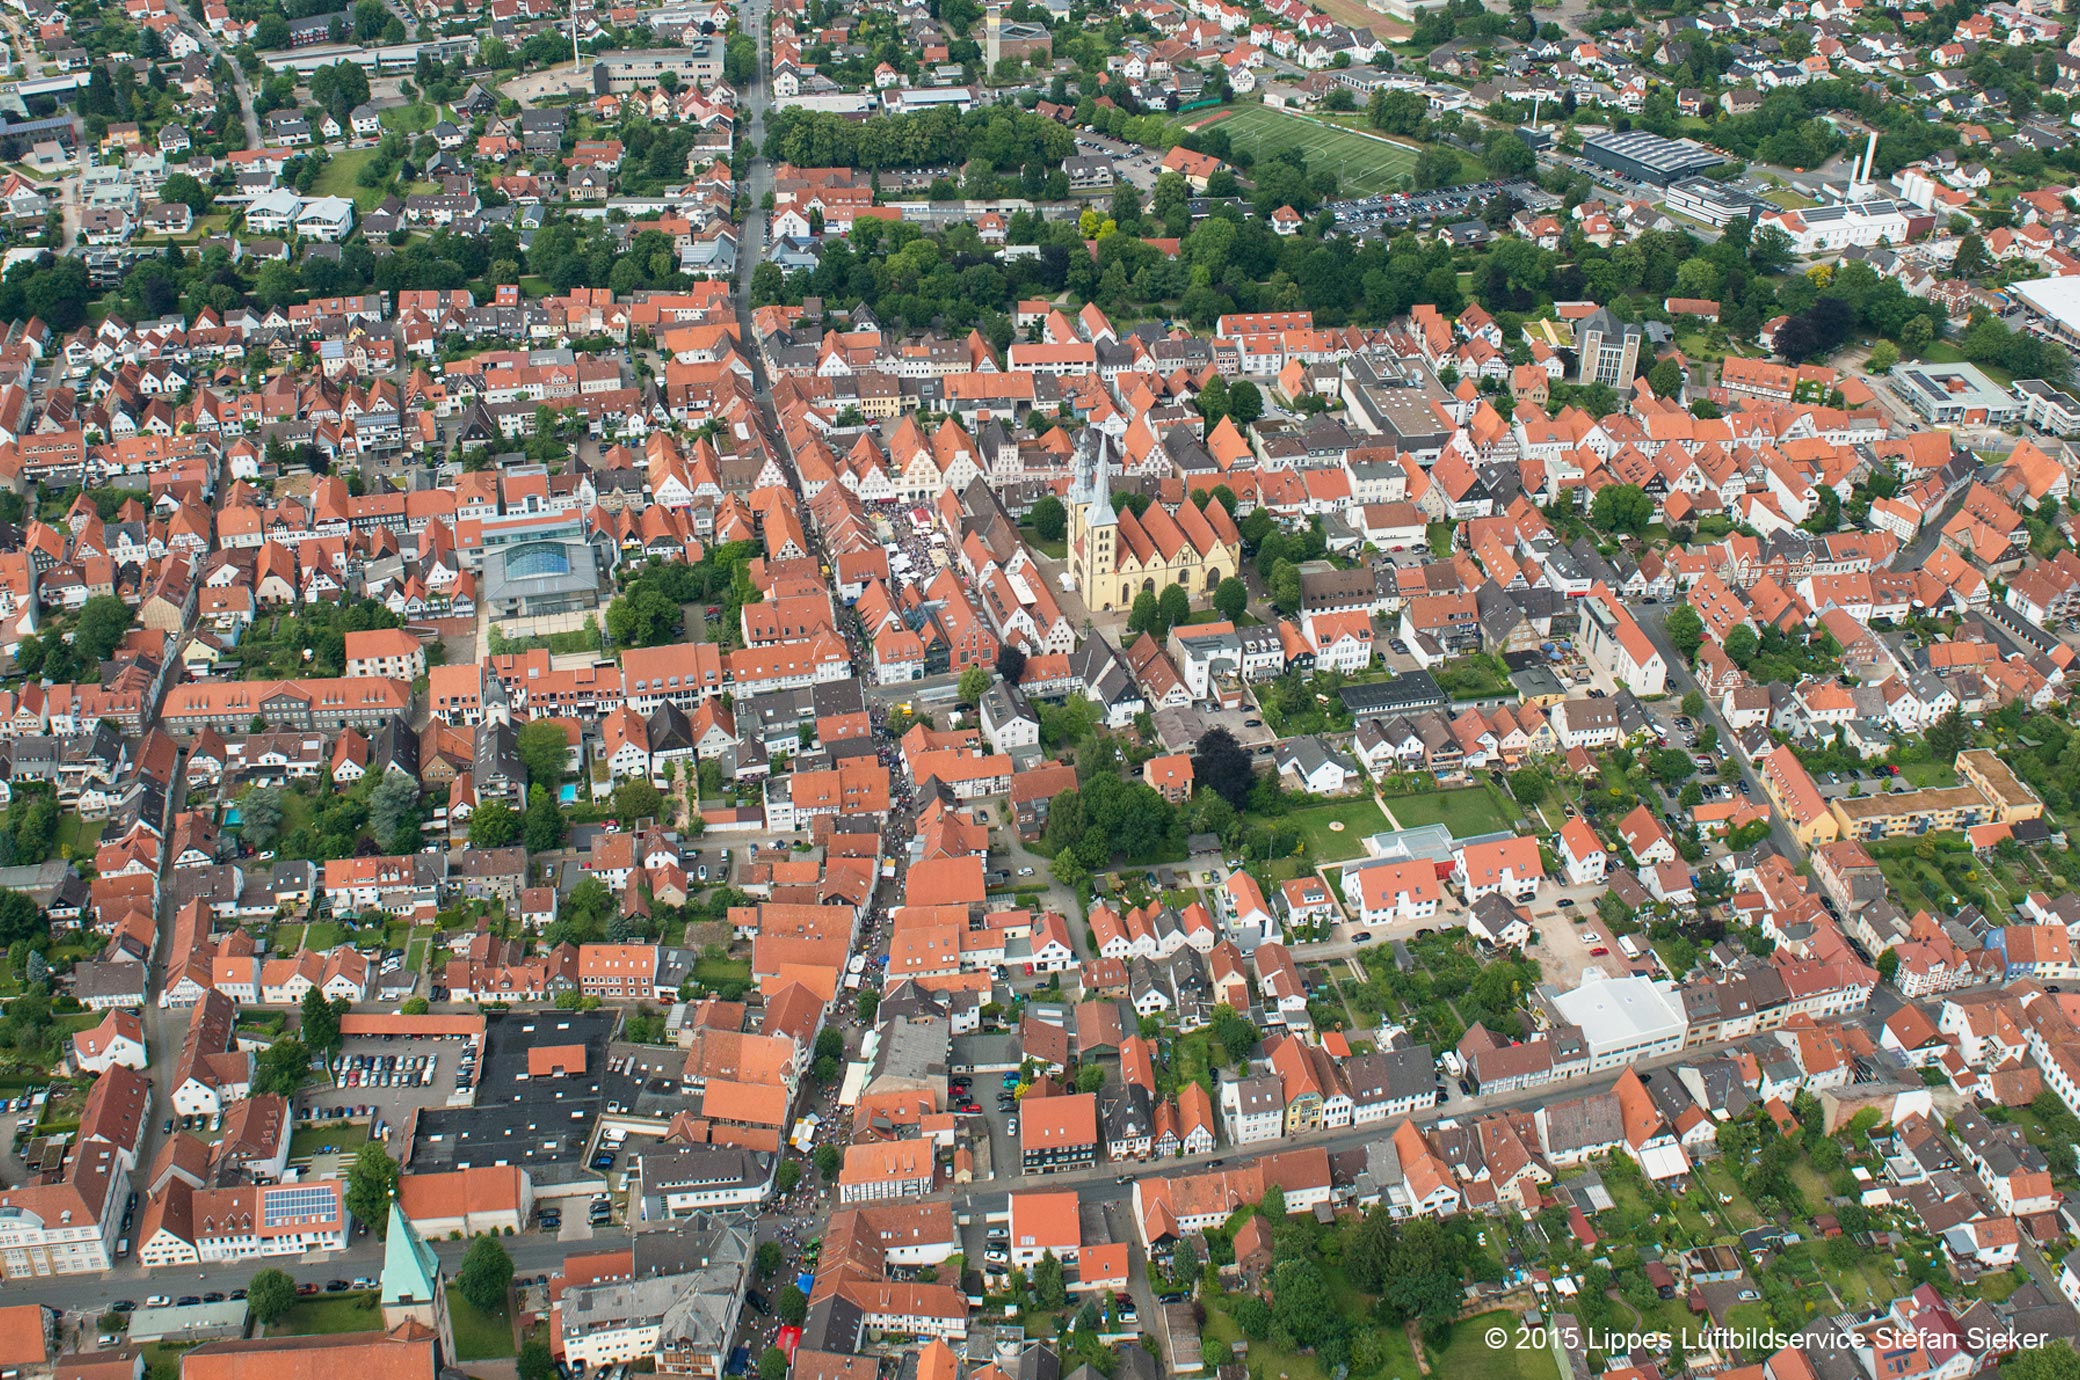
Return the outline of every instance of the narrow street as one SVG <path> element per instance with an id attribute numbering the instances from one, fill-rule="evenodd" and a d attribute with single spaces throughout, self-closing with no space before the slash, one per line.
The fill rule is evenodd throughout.
<path id="1" fill-rule="evenodd" d="M 1638 604 L 1632 607 L 1637 621 L 1668 665 L 1667 686 L 1669 697 L 1679 699 L 1694 689 L 1702 693 L 1686 662 L 1675 650 L 1663 623 L 1673 603 Z M 1733 737 L 1716 704 L 1705 696 L 1702 719 L 1718 732 L 1721 755 L 1734 762 L 1758 804 L 1771 803 L 1760 774 L 1734 745 Z M 1795 864 L 1804 861 L 1804 851 L 1785 824 L 1780 813 L 1772 805 L 1770 841 L 1775 851 Z"/>
<path id="2" fill-rule="evenodd" d="M 177 12 L 178 21 L 184 30 L 196 38 L 213 59 L 222 59 L 230 69 L 240 104 L 246 139 L 246 147 L 257 149 L 264 143 L 255 108 L 255 101 L 245 73 L 234 57 L 221 48 L 214 34 L 183 10 Z"/>

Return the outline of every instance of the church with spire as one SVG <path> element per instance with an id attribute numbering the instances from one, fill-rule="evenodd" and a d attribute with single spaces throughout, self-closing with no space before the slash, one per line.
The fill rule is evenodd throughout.
<path id="1" fill-rule="evenodd" d="M 1110 489 L 1115 440 L 1100 429 L 1087 426 L 1078 439 L 1070 488 L 1065 496 L 1069 572 L 1085 605 L 1094 613 L 1125 611 L 1142 591 L 1160 594 L 1167 585 L 1180 584 L 1196 602 L 1204 602 L 1221 580 L 1239 574 L 1242 542 L 1234 521 L 1222 505 L 1210 502 L 1203 511 L 1187 500 L 1173 512 L 1157 501 L 1138 516 L 1131 508 L 1115 508 Z"/>
<path id="2" fill-rule="evenodd" d="M 380 1279 L 380 1302 L 386 1331 L 408 1322 L 425 1328 L 437 1341 L 436 1367 L 454 1365 L 456 1356 L 451 1316 L 440 1261 L 394 1199 L 390 1205 L 383 1266 Z"/>

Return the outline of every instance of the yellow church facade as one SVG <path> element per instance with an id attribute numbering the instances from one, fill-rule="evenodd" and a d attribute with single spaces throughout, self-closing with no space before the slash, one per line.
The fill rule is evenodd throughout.
<path id="1" fill-rule="evenodd" d="M 1114 509 L 1109 490 L 1111 437 L 1095 429 L 1087 429 L 1079 441 L 1071 487 L 1066 499 L 1069 572 L 1088 608 L 1094 612 L 1126 611 L 1143 591 L 1159 594 L 1167 585 L 1180 585 L 1196 600 L 1203 601 L 1222 580 L 1240 574 L 1241 538 L 1231 516 L 1222 505 L 1210 502 L 1203 511 L 1187 500 L 1174 512 L 1155 502 L 1142 514 Z"/>

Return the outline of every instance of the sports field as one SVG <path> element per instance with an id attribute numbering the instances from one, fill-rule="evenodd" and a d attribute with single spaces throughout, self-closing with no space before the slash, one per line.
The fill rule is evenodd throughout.
<path id="1" fill-rule="evenodd" d="M 1259 158 L 1286 148 L 1298 147 L 1311 172 L 1326 168 L 1338 174 L 1340 194 L 1361 196 L 1399 189 L 1402 178 L 1412 172 L 1417 158 L 1414 149 L 1318 123 L 1312 119 L 1258 105 L 1240 106 L 1212 123 L 1227 132 L 1235 148 Z"/>

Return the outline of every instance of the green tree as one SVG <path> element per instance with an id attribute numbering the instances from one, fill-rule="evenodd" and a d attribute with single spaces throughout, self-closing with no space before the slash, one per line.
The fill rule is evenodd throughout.
<path id="1" fill-rule="evenodd" d="M 792 1192 L 799 1182 L 802 1174 L 799 1161 L 789 1159 L 782 1162 L 777 1169 L 775 1177 L 775 1185 L 778 1192 L 783 1195 Z"/>
<path id="2" fill-rule="evenodd" d="M 1034 1301 L 1042 1309 L 1059 1309 L 1065 1305 L 1067 1297 L 1065 1273 L 1062 1263 L 1049 1248 L 1035 1265 L 1033 1276 Z"/>
<path id="3" fill-rule="evenodd" d="M 1592 521 L 1602 530 L 1637 535 L 1652 521 L 1654 506 L 1653 499 L 1636 484 L 1607 485 L 1596 493 L 1591 509 Z"/>
<path id="4" fill-rule="evenodd" d="M 351 1003 L 328 1001 L 320 989 L 314 986 L 305 992 L 300 1009 L 299 1037 L 310 1051 L 323 1055 L 332 1055 L 342 1046 L 342 1018 Z"/>
<path id="5" fill-rule="evenodd" d="M 1695 659 L 1699 645 L 1704 645 L 1704 619 L 1688 604 L 1676 604 L 1662 622 L 1662 629 L 1676 649 L 1676 653 L 1688 663 Z"/>
<path id="6" fill-rule="evenodd" d="M 827 1182 L 835 1179 L 842 1165 L 842 1153 L 834 1144 L 826 1142 L 817 1146 L 812 1155 L 812 1159 L 818 1170 L 820 1176 Z"/>
<path id="7" fill-rule="evenodd" d="M 1684 383 L 1683 370 L 1674 357 L 1658 360 L 1648 372 L 1647 380 L 1657 398 L 1676 399 L 1682 391 Z"/>
<path id="8" fill-rule="evenodd" d="M 490 849 L 510 846 L 520 837 L 522 826 L 521 816 L 506 801 L 494 799 L 481 802 L 476 806 L 469 819 L 468 835 L 471 846 L 477 849 Z"/>
<path id="9" fill-rule="evenodd" d="M 516 1368 L 519 1380 L 553 1380 L 557 1373 L 554 1359 L 547 1344 L 539 1340 L 529 1340 L 522 1345 L 516 1361 Z"/>
<path id="10" fill-rule="evenodd" d="M 542 852 L 558 847 L 563 841 L 566 823 L 562 810 L 549 790 L 539 784 L 530 787 L 529 802 L 524 821 L 524 840 L 529 852 Z"/>
<path id="11" fill-rule="evenodd" d="M 798 1326 L 805 1320 L 807 1308 L 807 1298 L 796 1284 L 790 1283 L 781 1290 L 775 1300 L 775 1313 L 782 1323 L 791 1326 Z"/>
<path id="12" fill-rule="evenodd" d="M 1216 1041 L 1227 1055 L 1229 1064 L 1240 1065 L 1247 1059 L 1261 1037 L 1259 1031 L 1230 1005 L 1223 1003 L 1212 1009 L 1211 1030 Z"/>
<path id="13" fill-rule="evenodd" d="M 1066 533 L 1067 515 L 1065 507 L 1059 498 L 1051 494 L 1043 497 L 1034 504 L 1030 512 L 1029 519 L 1037 534 L 1042 540 L 1051 542 L 1061 540 Z"/>
<path id="14" fill-rule="evenodd" d="M 514 1273 L 514 1265 L 505 1247 L 496 1236 L 486 1233 L 477 1236 L 472 1242 L 457 1272 L 456 1284 L 464 1299 L 482 1312 L 493 1312 L 504 1306 Z"/>
<path id="15" fill-rule="evenodd" d="M 1896 366 L 1900 358 L 1900 348 L 1888 340 L 1880 340 L 1872 349 L 1866 363 L 1866 372 L 1872 374 L 1882 374 Z"/>
<path id="16" fill-rule="evenodd" d="M 264 850 L 272 846 L 279 834 L 284 815 L 283 791 L 278 787 L 256 786 L 248 789 L 240 798 L 240 835 L 243 842 L 256 849 Z"/>
<path id="17" fill-rule="evenodd" d="M 959 677 L 957 691 L 962 702 L 972 705 L 978 704 L 990 688 L 991 680 L 989 670 L 977 663 L 966 668 Z"/>
<path id="18" fill-rule="evenodd" d="M 1247 380 L 1240 380 L 1228 386 L 1227 414 L 1238 426 L 1246 427 L 1262 416 L 1264 404 L 1261 391 L 1256 384 Z"/>
<path id="19" fill-rule="evenodd" d="M 2019 1351 L 2000 1368 L 2004 1380 L 2080 1380 L 2080 1354 L 2064 1341 L 2055 1341 L 2048 1344 Z"/>
<path id="20" fill-rule="evenodd" d="M 1735 665 L 1744 669 L 1755 660 L 1760 648 L 1759 637 L 1749 625 L 1741 624 L 1730 630 L 1724 640 L 1722 647 L 1728 657 Z"/>
<path id="21" fill-rule="evenodd" d="M 1930 754 L 1936 761 L 1949 763 L 1970 744 L 1970 733 L 1961 712 L 1954 708 L 1927 729 L 1925 737 Z"/>
<path id="22" fill-rule="evenodd" d="M 1900 958 L 1895 948 L 1888 947 L 1878 957 L 1874 965 L 1875 969 L 1882 980 L 1889 983 L 1894 981 L 1900 962 Z"/>
<path id="23" fill-rule="evenodd" d="M 779 1243 L 775 1241 L 765 1241 L 760 1244 L 755 1255 L 755 1267 L 760 1278 L 770 1278 L 779 1268 L 784 1258 Z"/>
<path id="24" fill-rule="evenodd" d="M 271 1093 L 291 1098 L 301 1087 L 308 1076 L 310 1055 L 303 1043 L 294 1037 L 279 1038 L 258 1056 L 251 1084 L 254 1093 Z"/>
<path id="25" fill-rule="evenodd" d="M 297 1297 L 295 1280 L 281 1269 L 270 1267 L 257 1272 L 248 1283 L 248 1309 L 255 1319 L 265 1326 L 279 1321 L 294 1305 Z"/>
<path id="26" fill-rule="evenodd" d="M 418 780 L 404 772 L 386 770 L 369 798 L 369 826 L 379 843 L 393 852 L 404 853 L 416 852 L 419 820 L 418 813 L 420 790 Z"/>
<path id="27" fill-rule="evenodd" d="M 1216 588 L 1212 597 L 1213 606 L 1224 618 L 1232 622 L 1240 618 L 1247 609 L 1248 599 L 1247 585 L 1240 579 L 1232 576 L 1223 579 Z"/>
<path id="28" fill-rule="evenodd" d="M 1161 627 L 1166 631 L 1170 628 L 1181 626 L 1189 622 L 1191 616 L 1190 595 L 1181 584 L 1169 584 L 1164 587 L 1158 598 L 1158 614 Z"/>
<path id="29" fill-rule="evenodd" d="M 789 1365 L 786 1354 L 776 1346 L 768 1346 L 760 1355 L 757 1368 L 759 1380 L 787 1380 Z"/>
<path id="30" fill-rule="evenodd" d="M 1536 169 L 1536 157 L 1523 139 L 1511 131 L 1497 127 L 1490 130 L 1484 145 L 1482 159 L 1492 177 L 1500 182 L 1530 177 Z"/>
<path id="31" fill-rule="evenodd" d="M 1298 610 L 1302 595 L 1302 582 L 1299 569 L 1292 561 L 1281 558 L 1274 562 L 1267 581 L 1268 592 L 1272 603 L 1282 612 L 1290 614 Z"/>
<path id="32" fill-rule="evenodd" d="M 371 1141 L 358 1150 L 349 1169 L 344 1201 L 348 1211 L 380 1239 L 387 1235 L 390 1203 L 396 1192 L 400 1175 L 399 1167 L 382 1143 Z"/>
<path id="33" fill-rule="evenodd" d="M 622 821 L 657 818 L 663 807 L 662 793 L 648 779 L 629 777 L 617 783 L 612 794 L 613 808 Z"/>
<path id="34" fill-rule="evenodd" d="M 1137 594 L 1130 610 L 1127 626 L 1130 632 L 1155 632 L 1160 622 L 1160 607 L 1157 597 L 1152 591 L 1145 589 Z"/>
<path id="35" fill-rule="evenodd" d="M 613 600 L 607 611 L 607 631 L 616 642 L 625 646 L 642 647 L 658 646 L 672 641 L 680 635 L 682 627 L 681 607 L 660 590 L 638 581 L 623 595 Z"/>
<path id="36" fill-rule="evenodd" d="M 167 202 L 186 205 L 197 217 L 207 213 L 213 201 L 211 192 L 193 175 L 183 172 L 169 175 L 161 185 L 161 195 Z"/>
<path id="37" fill-rule="evenodd" d="M 1309 1339 L 1319 1348 L 1325 1339 L 1343 1334 L 1349 1326 L 1338 1308 L 1318 1265 L 1311 1260 L 1291 1259 L 1278 1264 L 1272 1272 L 1272 1311 L 1274 1322 L 1287 1335 L 1297 1339 Z"/>
<path id="38" fill-rule="evenodd" d="M 541 784 L 553 787 L 561 784 L 567 766 L 569 741 L 562 726 L 553 722 L 544 720 L 527 723 L 519 728 L 516 735 L 516 751 L 530 784 Z"/>

